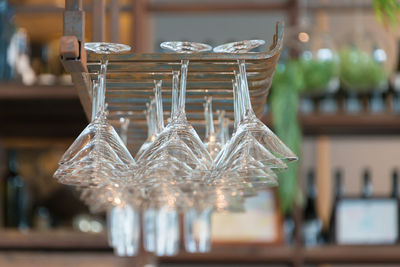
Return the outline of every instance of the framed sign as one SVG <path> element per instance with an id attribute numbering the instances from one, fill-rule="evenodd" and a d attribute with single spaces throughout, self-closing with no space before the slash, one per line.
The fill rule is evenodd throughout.
<path id="1" fill-rule="evenodd" d="M 258 196 L 246 199 L 244 206 L 246 212 L 236 213 L 214 213 L 212 216 L 212 242 L 215 244 L 258 244 L 256 243 L 262 244 L 269 243 L 274 244 L 282 242 L 282 223 L 276 198 L 275 191 L 269 190 L 270 191 L 260 192 Z"/>
<path id="2" fill-rule="evenodd" d="M 399 235 L 398 228 L 398 203 L 396 199 L 382 198 L 360 199 L 353 199 L 343 199 L 338 202 L 337 208 L 335 236 L 337 244 L 391 244 L 396 243 Z"/>

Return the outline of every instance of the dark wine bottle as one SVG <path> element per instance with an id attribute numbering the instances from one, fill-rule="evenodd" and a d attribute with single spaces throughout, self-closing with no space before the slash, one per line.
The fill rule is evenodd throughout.
<path id="1" fill-rule="evenodd" d="M 10 150 L 8 157 L 8 174 L 5 180 L 5 185 L 4 214 L 5 221 L 4 223 L 5 227 L 15 227 L 20 229 L 24 229 L 29 228 L 30 209 L 29 208 L 29 195 L 28 188 L 27 184 L 24 179 L 20 176 L 19 171 L 17 153 L 15 150 Z"/>
<path id="2" fill-rule="evenodd" d="M 395 199 L 399 199 L 398 178 L 398 172 L 395 168 L 392 173 L 392 190 L 391 197 Z"/>
<path id="3" fill-rule="evenodd" d="M 315 175 L 313 170 L 309 170 L 307 177 L 307 201 L 305 206 L 303 220 L 304 218 L 303 233 L 304 242 L 306 246 L 314 246 L 319 244 L 321 236 L 322 224 L 317 214 L 316 207 L 316 203 L 317 191 L 315 183 Z"/>
<path id="4" fill-rule="evenodd" d="M 336 218 L 337 206 L 340 200 L 343 198 L 344 194 L 344 190 L 342 178 L 342 172 L 339 168 L 335 173 L 335 182 L 334 199 L 331 213 L 329 225 L 328 242 L 331 243 L 335 243 L 336 241 L 335 235 L 336 233 Z"/>
<path id="5" fill-rule="evenodd" d="M 372 184 L 370 175 L 370 171 L 367 169 L 365 169 L 363 173 L 363 184 L 362 197 L 365 198 L 370 198 L 372 195 Z"/>

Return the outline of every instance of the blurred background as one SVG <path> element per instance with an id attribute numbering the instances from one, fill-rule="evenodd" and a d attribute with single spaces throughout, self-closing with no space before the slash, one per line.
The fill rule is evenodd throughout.
<path id="1" fill-rule="evenodd" d="M 264 39 L 271 45 L 276 22 L 285 22 L 284 46 L 262 120 L 276 130 L 277 135 L 293 147 L 298 148 L 300 164 L 282 178 L 282 185 L 247 202 L 247 213 L 215 215 L 213 219 L 213 252 L 203 255 L 179 255 L 175 257 L 155 259 L 148 255 L 143 256 L 150 266 L 192 266 L 308 266 L 400 266 L 398 180 L 400 141 L 400 84 L 398 2 L 389 0 L 175 0 L 106 0 L 105 33 L 103 37 L 95 9 L 95 1 L 83 0 L 85 19 L 85 41 L 99 39 L 130 44 L 136 52 L 162 52 L 158 45 L 163 41 L 180 40 L 203 42 L 214 46 L 228 42 L 249 39 Z M 139 260 L 113 257 L 106 243 L 104 214 L 91 214 L 79 199 L 79 193 L 56 182 L 52 176 L 63 153 L 87 124 L 86 117 L 69 75 L 62 67 L 58 51 L 63 29 L 64 0 L 0 0 L 0 173 L 1 180 L 0 203 L 0 266 L 93 266 L 141 266 Z M 282 126 L 299 127 L 299 133 L 289 134 Z M 278 116 L 284 111 L 288 116 Z"/>

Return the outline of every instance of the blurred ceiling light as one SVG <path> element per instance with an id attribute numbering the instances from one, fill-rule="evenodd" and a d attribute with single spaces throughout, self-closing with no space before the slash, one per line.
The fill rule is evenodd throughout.
<path id="1" fill-rule="evenodd" d="M 298 39 L 302 42 L 308 42 L 310 38 L 309 39 L 309 35 L 305 32 L 300 32 L 298 35 Z"/>

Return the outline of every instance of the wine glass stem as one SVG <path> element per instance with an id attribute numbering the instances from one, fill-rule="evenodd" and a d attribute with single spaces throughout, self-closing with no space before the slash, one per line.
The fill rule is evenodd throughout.
<path id="1" fill-rule="evenodd" d="M 159 133 L 163 130 L 164 127 L 163 114 L 162 100 L 161 87 L 162 82 L 161 80 L 156 82 L 156 87 L 155 94 L 157 111 L 156 115 L 157 115 L 157 129 Z"/>
<path id="2" fill-rule="evenodd" d="M 234 129 L 236 130 L 237 127 L 239 123 L 240 117 L 239 119 L 240 114 L 239 105 L 239 100 L 238 87 L 237 78 L 235 75 L 235 80 L 232 80 L 233 88 L 234 106 Z"/>
<path id="3" fill-rule="evenodd" d="M 156 122 L 156 113 L 155 115 L 156 109 L 156 104 L 155 99 L 152 99 L 151 103 L 150 104 L 150 115 L 149 128 L 151 132 L 151 134 L 150 136 L 158 134 L 157 129 Z"/>
<path id="4" fill-rule="evenodd" d="M 106 73 L 107 69 L 108 61 L 107 59 L 101 59 L 101 66 L 99 76 L 99 83 L 97 101 L 97 112 L 104 113 L 105 107 L 105 100 L 106 80 Z"/>
<path id="5" fill-rule="evenodd" d="M 206 126 L 206 130 L 205 137 L 208 138 L 212 135 L 213 137 L 215 133 L 213 121 L 212 106 L 212 98 L 210 97 L 206 97 L 206 102 L 204 111 L 205 113 Z"/>
<path id="6" fill-rule="evenodd" d="M 189 62 L 189 60 L 185 59 L 181 61 L 181 73 L 180 86 L 179 105 L 179 112 L 184 113 L 185 111 L 185 105 L 186 91 L 187 73 L 188 66 Z"/>
<path id="7" fill-rule="evenodd" d="M 121 138 L 125 145 L 127 145 L 128 139 L 128 131 L 130 120 L 125 118 L 120 118 L 121 128 L 121 135 L 120 133 Z"/>
<path id="8" fill-rule="evenodd" d="M 171 120 L 172 120 L 177 117 L 178 110 L 178 106 L 179 88 L 178 90 L 179 82 L 179 71 L 173 71 L 172 90 L 172 97 L 171 116 Z"/>
<path id="9" fill-rule="evenodd" d="M 226 144 L 228 142 L 229 138 L 229 118 L 225 118 L 224 116 L 223 123 L 224 127 L 223 128 L 224 130 L 223 135 L 223 139 L 220 139 L 224 141 L 223 142 L 222 144 Z"/>
<path id="10" fill-rule="evenodd" d="M 249 111 L 250 113 L 252 109 L 250 99 L 248 84 L 247 79 L 246 68 L 245 64 L 245 60 L 238 60 L 239 66 L 239 73 L 241 82 L 241 86 L 239 87 L 241 90 L 241 94 L 243 97 L 244 105 L 245 111 L 244 109 L 244 114 L 248 114 Z"/>
<path id="11" fill-rule="evenodd" d="M 95 119 L 98 112 L 99 104 L 99 94 L 98 96 L 99 90 L 99 85 L 97 81 L 93 81 L 92 84 L 92 108 L 91 121 L 93 122 Z"/>
<path id="12" fill-rule="evenodd" d="M 235 72 L 234 71 L 235 75 L 236 92 L 237 100 L 237 111 L 238 109 L 237 116 L 238 120 L 237 121 L 237 125 L 235 126 L 239 127 L 238 126 L 243 119 L 244 117 L 245 108 L 244 105 L 244 100 L 242 92 L 242 80 L 240 75 Z"/>
<path id="13" fill-rule="evenodd" d="M 225 144 L 226 140 L 225 139 L 225 129 L 224 116 L 225 114 L 223 110 L 220 110 L 218 114 L 219 133 L 219 135 L 220 143 Z"/>
<path id="14" fill-rule="evenodd" d="M 150 140 L 154 133 L 154 126 L 153 128 L 154 120 L 155 120 L 154 117 L 153 104 L 153 100 L 151 100 L 151 102 L 147 104 L 146 115 L 146 120 L 148 131 L 147 141 L 148 140 Z"/>

